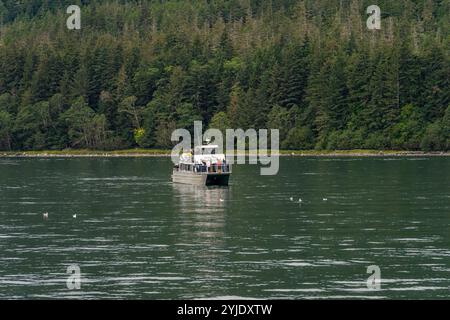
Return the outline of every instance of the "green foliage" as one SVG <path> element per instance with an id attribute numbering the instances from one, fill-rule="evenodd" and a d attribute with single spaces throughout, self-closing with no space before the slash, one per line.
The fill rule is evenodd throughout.
<path id="1" fill-rule="evenodd" d="M 10 150 L 11 148 L 11 138 L 12 120 L 11 116 L 8 112 L 0 110 L 0 148 L 7 149 L 5 150 Z"/>
<path id="2" fill-rule="evenodd" d="M 222 111 L 214 115 L 210 122 L 209 127 L 211 129 L 217 129 L 221 131 L 224 135 L 226 134 L 226 130 L 232 128 L 230 125 L 230 121 L 226 113 Z"/>
<path id="3" fill-rule="evenodd" d="M 155 145 L 156 147 L 165 148 L 172 148 L 174 144 L 171 140 L 171 135 L 173 131 L 177 128 L 175 122 L 170 120 L 162 119 L 156 128 L 156 140 Z"/>
<path id="4" fill-rule="evenodd" d="M 302 128 L 295 127 L 295 128 L 290 129 L 288 133 L 287 138 L 283 141 L 282 146 L 283 149 L 304 150 L 308 150 L 314 148 L 314 137 L 311 129 L 306 127 Z"/>
<path id="5" fill-rule="evenodd" d="M 134 137 L 136 144 L 142 147 L 145 146 L 145 139 L 146 133 L 145 129 L 141 128 L 139 128 L 134 130 Z"/>
<path id="6" fill-rule="evenodd" d="M 119 113 L 123 113 L 127 115 L 135 128 L 140 128 L 141 126 L 141 117 L 143 109 L 143 107 L 139 106 L 136 105 L 137 99 L 137 97 L 133 96 L 129 97 L 124 98 L 122 101 L 119 105 L 118 111 Z"/>
<path id="7" fill-rule="evenodd" d="M 94 110 L 91 109 L 81 96 L 74 102 L 68 110 L 61 115 L 62 119 L 66 122 L 68 129 L 68 136 L 70 140 L 70 147 L 79 148 L 101 149 L 107 147 L 107 126 L 106 117 L 102 114 L 95 114 Z"/>
<path id="8" fill-rule="evenodd" d="M 176 124 L 178 128 L 185 128 L 193 132 L 194 122 L 198 120 L 202 120 L 201 116 L 200 116 L 195 112 L 194 107 L 191 103 L 183 103 L 178 106 L 177 107 L 175 112 L 176 120 L 177 118 Z"/>
<path id="9" fill-rule="evenodd" d="M 279 106 L 274 106 L 270 112 L 268 116 L 268 119 L 267 123 L 268 129 L 277 129 L 279 130 L 280 138 L 281 141 L 284 141 L 288 135 L 290 124 L 291 118 L 290 120 L 290 115 L 287 109 L 284 108 Z M 291 146 L 290 148 L 287 149 L 291 149 Z"/>
<path id="10" fill-rule="evenodd" d="M 194 120 L 202 120 L 205 127 L 228 128 L 280 128 L 281 147 L 289 149 L 360 149 L 448 150 L 449 146 L 449 41 L 450 35 L 448 1 L 432 0 L 378 1 L 383 13 L 382 30 L 370 31 L 365 28 L 365 8 L 372 3 L 358 0 L 345 1 L 287 0 L 257 1 L 166 1 L 134 0 L 130 1 L 0 0 L 0 150 L 84 148 L 105 149 L 171 147 L 170 135 L 174 128 L 192 129 Z M 71 4 L 82 5 L 82 30 L 70 31 L 65 28 L 66 7 Z"/>
<path id="11" fill-rule="evenodd" d="M 393 126 L 391 135 L 393 148 L 397 149 L 416 150 L 420 149 L 421 138 L 423 135 L 423 116 L 418 108 L 413 105 L 407 105 L 402 108 L 402 110 L 400 118 L 400 122 Z"/>
<path id="12" fill-rule="evenodd" d="M 442 150 L 446 151 L 450 150 L 450 105 L 446 110 L 445 114 L 442 120 L 438 120 L 427 127 L 426 132 L 422 140 L 421 144 L 421 148 L 426 151 L 437 151 Z"/>

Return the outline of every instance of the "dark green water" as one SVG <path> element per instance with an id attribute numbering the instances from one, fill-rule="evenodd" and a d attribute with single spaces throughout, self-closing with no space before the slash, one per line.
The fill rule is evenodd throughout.
<path id="1" fill-rule="evenodd" d="M 0 298 L 121 298 L 128 299 L 229 298 L 450 298 L 450 158 L 392 159 L 348 159 L 282 158 L 279 175 L 271 177 L 261 177 L 257 166 L 236 166 L 230 188 L 210 189 L 174 185 L 170 182 L 171 162 L 166 158 L 137 159 L 0 159 Z M 81 290 L 68 290 L 66 286 L 66 269 L 69 264 L 79 264 L 82 275 Z M 369 290 L 366 285 L 368 265 L 378 265 L 381 270 L 381 290 Z M 290 201 L 290 197 L 302 198 L 302 204 Z M 49 220 L 43 220 L 42 213 L 49 211 Z"/>

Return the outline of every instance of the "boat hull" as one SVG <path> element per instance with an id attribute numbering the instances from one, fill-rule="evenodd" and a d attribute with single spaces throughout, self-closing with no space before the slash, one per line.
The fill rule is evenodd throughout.
<path id="1" fill-rule="evenodd" d="M 219 173 L 198 174 L 196 173 L 186 172 L 174 171 L 172 177 L 172 181 L 175 183 L 187 184 L 209 186 L 228 186 L 230 174 L 224 173 L 219 174 Z"/>

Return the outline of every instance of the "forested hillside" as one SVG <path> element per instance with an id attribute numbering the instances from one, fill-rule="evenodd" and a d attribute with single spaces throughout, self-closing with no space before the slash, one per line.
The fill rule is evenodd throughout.
<path id="1" fill-rule="evenodd" d="M 205 125 L 218 128 L 279 128 L 282 149 L 357 149 L 450 150 L 450 24 L 450 0 L 266 0 L 130 1 L 0 0 L 0 150 L 32 150 L 73 148 L 118 149 L 134 147 L 171 148 L 170 134 L 175 127 L 192 129 L 194 120 L 203 120 Z M 77 3 L 82 9 L 82 30 L 67 30 L 66 6 Z M 382 9 L 382 30 L 368 30 L 366 7 L 375 3 Z"/>

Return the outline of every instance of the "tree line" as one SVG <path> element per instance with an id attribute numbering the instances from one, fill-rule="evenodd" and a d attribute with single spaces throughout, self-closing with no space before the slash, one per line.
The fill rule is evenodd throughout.
<path id="1" fill-rule="evenodd" d="M 449 45 L 450 2 L 446 0 L 422 0 L 378 1 L 382 14 L 382 30 L 368 30 L 366 26 L 368 0 L 301 0 L 105 1 L 77 1 L 82 10 L 82 30 L 67 30 L 65 8 L 74 1 L 26 1 L 0 0 L 0 150 L 57 150 L 71 148 L 105 149 L 146 148 L 171 148 L 170 136 L 175 127 L 192 130 L 195 119 L 213 128 L 279 128 L 282 149 L 383 149 L 441 151 L 450 150 Z"/>

